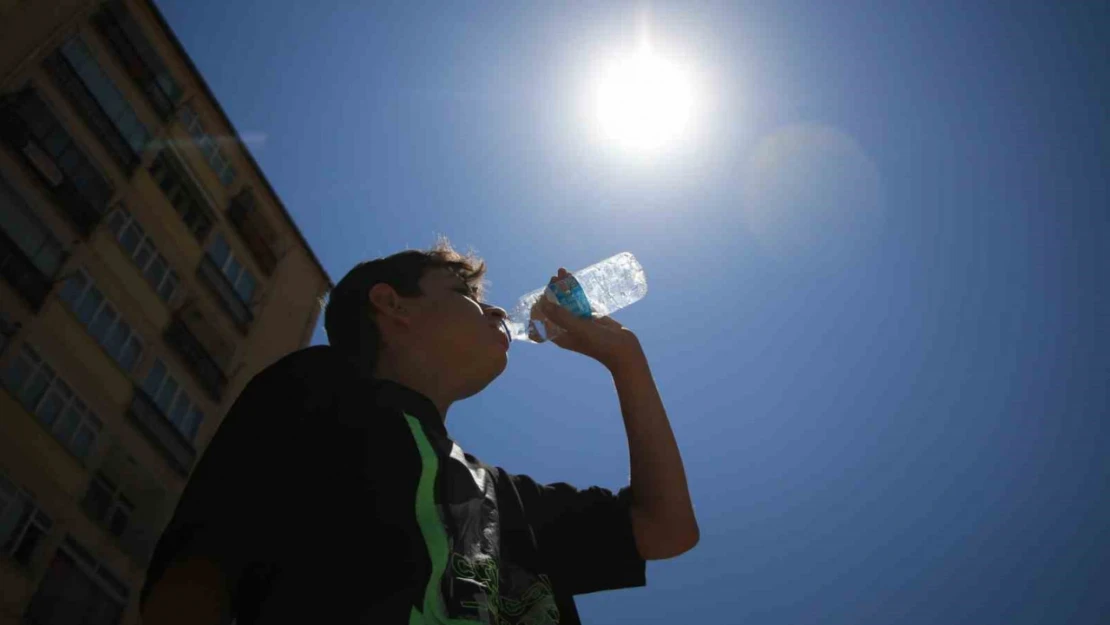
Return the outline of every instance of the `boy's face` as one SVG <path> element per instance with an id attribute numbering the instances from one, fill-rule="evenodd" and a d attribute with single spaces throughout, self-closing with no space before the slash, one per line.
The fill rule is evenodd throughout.
<path id="1" fill-rule="evenodd" d="M 507 315 L 503 309 L 476 301 L 465 281 L 449 269 L 434 269 L 426 272 L 419 282 L 423 296 L 405 299 L 413 307 L 410 330 L 407 337 L 422 353 L 434 355 L 437 367 L 442 364 L 442 374 L 456 379 L 460 386 L 461 398 L 470 396 L 480 391 L 502 373 L 507 365 L 509 340 L 502 322 Z"/>

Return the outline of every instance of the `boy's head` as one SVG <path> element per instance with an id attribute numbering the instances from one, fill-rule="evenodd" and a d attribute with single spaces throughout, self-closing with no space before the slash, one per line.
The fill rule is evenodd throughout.
<path id="1" fill-rule="evenodd" d="M 506 315 L 503 309 L 482 303 L 486 264 L 476 256 L 457 253 L 445 239 L 441 239 L 431 250 L 408 250 L 387 257 L 360 263 L 345 275 L 330 293 L 325 312 L 325 327 L 330 345 L 376 374 L 398 367 L 419 367 L 424 375 L 433 375 L 440 382 L 448 382 L 460 399 L 479 392 L 501 373 L 507 364 L 507 337 L 502 322 Z"/>

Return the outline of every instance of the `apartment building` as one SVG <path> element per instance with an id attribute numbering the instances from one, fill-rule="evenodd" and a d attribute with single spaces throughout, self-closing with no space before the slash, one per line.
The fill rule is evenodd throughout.
<path id="1" fill-rule="evenodd" d="M 156 7 L 148 0 L 0 0 L 0 623 L 45 625 L 139 623 L 137 600 L 152 549 L 194 468 L 230 405 L 250 377 L 270 363 L 310 341 L 330 279 Z"/>

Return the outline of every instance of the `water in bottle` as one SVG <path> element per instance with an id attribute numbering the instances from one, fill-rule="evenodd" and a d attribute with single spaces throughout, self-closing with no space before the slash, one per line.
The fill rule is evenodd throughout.
<path id="1" fill-rule="evenodd" d="M 641 265 L 631 253 L 624 252 L 597 263 L 523 296 L 510 311 L 506 325 L 513 340 L 536 343 L 546 342 L 564 330 L 543 317 L 539 310 L 539 299 L 543 297 L 559 305 L 580 317 L 607 316 L 641 299 L 647 292 L 646 276 Z"/>

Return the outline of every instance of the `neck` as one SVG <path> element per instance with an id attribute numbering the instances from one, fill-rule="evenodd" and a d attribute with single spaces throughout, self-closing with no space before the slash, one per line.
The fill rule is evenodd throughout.
<path id="1" fill-rule="evenodd" d="M 445 424 L 447 412 L 454 400 L 455 394 L 450 386 L 449 376 L 438 375 L 435 369 L 425 365 L 425 359 L 411 353 L 402 358 L 382 353 L 374 372 L 374 378 L 388 380 L 404 386 L 425 396 L 434 404 Z"/>

